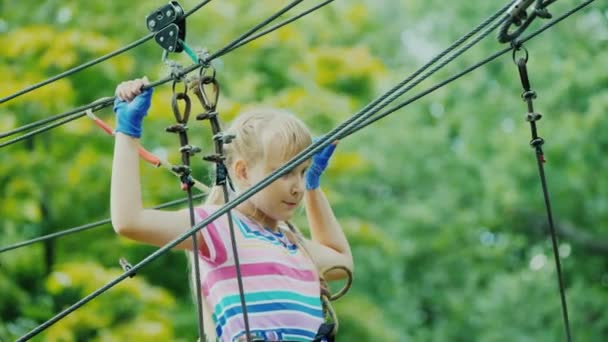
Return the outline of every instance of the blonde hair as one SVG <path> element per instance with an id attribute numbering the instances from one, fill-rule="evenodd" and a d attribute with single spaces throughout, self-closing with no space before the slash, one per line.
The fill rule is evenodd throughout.
<path id="1" fill-rule="evenodd" d="M 235 118 L 224 132 L 236 136 L 231 143 L 224 145 L 225 164 L 229 172 L 229 176 L 233 179 L 231 172 L 234 162 L 239 159 L 243 159 L 250 165 L 267 161 L 271 158 L 280 158 L 287 161 L 312 144 L 312 137 L 310 131 L 302 121 L 287 111 L 271 108 L 258 108 L 241 113 Z M 204 203 L 206 205 L 221 205 L 226 203 L 222 186 L 212 185 Z M 211 311 L 207 303 L 203 299 L 205 333 L 211 337 L 215 337 L 215 327 L 211 318 Z M 200 286 L 195 278 L 194 271 L 194 252 L 187 252 L 192 292 L 196 301 L 196 286 Z M 271 155 L 270 150 L 279 155 Z"/>

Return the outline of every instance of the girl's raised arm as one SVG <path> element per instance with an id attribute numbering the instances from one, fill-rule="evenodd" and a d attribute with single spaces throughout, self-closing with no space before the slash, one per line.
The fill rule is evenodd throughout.
<path id="1" fill-rule="evenodd" d="M 188 210 L 172 211 L 163 211 L 143 208 L 142 201 L 138 150 L 142 128 L 142 122 L 148 111 L 151 102 L 152 88 L 142 91 L 142 87 L 149 81 L 145 78 L 121 83 L 117 88 L 114 107 L 117 117 L 117 123 L 111 181 L 111 216 L 113 227 L 118 234 L 134 240 L 158 246 L 164 245 L 185 232 L 191 227 Z M 175 247 L 181 249 L 192 249 L 192 243 L 191 239 L 187 239 Z M 206 248 L 201 237 L 197 233 L 199 248 Z"/>
<path id="2" fill-rule="evenodd" d="M 307 248 L 320 271 L 335 266 L 343 266 L 347 268 L 352 272 L 354 267 L 352 255 L 348 241 L 324 193 L 320 188 L 319 181 L 321 175 L 327 166 L 330 158 L 336 146 L 337 142 L 328 146 L 313 157 L 312 163 L 306 174 L 306 184 L 305 201 L 306 211 L 311 233 L 311 241 L 308 242 Z M 347 275 L 343 272 L 337 271 L 326 275 L 327 280 L 338 279 Z"/>

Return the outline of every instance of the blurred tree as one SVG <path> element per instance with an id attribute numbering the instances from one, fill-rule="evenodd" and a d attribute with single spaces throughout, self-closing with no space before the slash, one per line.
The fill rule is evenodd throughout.
<path id="1" fill-rule="evenodd" d="M 341 318 L 340 341 L 552 341 L 564 339 L 557 285 L 541 190 L 527 123 L 522 119 L 526 106 L 520 99 L 521 86 L 515 65 L 507 55 L 343 141 L 323 184 L 348 234 L 356 260 L 355 282 L 350 293 L 335 305 Z M 399 1 L 387 3 L 364 0 L 357 2 L 336 2 L 301 20 L 214 61 L 222 88 L 219 111 L 226 121 L 247 106 L 262 103 L 284 107 L 298 113 L 319 135 L 330 130 L 505 4 L 492 2 Z M 532 86 L 539 96 L 534 105 L 544 118 L 537 125 L 545 143 L 547 176 L 558 231 L 574 340 L 603 341 L 608 335 L 608 324 L 602 310 L 607 306 L 608 184 L 599 174 L 607 167 L 604 160 L 608 78 L 596 66 L 607 60 L 608 4 L 597 2 L 526 44 L 530 53 L 529 70 Z M 4 195 L 0 209 L 0 246 L 107 217 L 112 141 L 84 118 L 5 149 L 0 154 L 0 189 Z M 150 3 L 23 1 L 16 7 L 0 2 L 0 25 L 2 96 L 127 44 L 148 33 L 142 20 L 156 6 Z M 136 263 L 155 249 L 117 238 L 108 225 L 87 232 L 0 255 L 0 340 L 12 340 L 116 276 L 119 256 Z M 59 341 L 102 340 L 195 340 L 196 328 L 182 253 L 169 253 L 114 289 L 53 326 L 40 338 Z M 165 76 L 159 47 L 151 41 L 125 54 L 0 106 L 1 132 L 109 95 L 120 81 L 146 74 L 153 80 Z M 213 2 L 188 18 L 188 43 L 215 51 L 284 4 L 273 2 Z M 179 160 L 176 137 L 159 133 L 173 121 L 170 111 L 170 87 L 158 87 L 142 139 L 145 146 L 173 161 Z M 145 202 L 150 206 L 183 196 L 173 176 L 143 165 Z M 428 87 L 502 47 L 491 37 L 421 85 Z M 209 128 L 191 124 L 191 142 L 211 151 Z M 561 1 L 550 7 L 556 15 L 575 5 L 573 1 Z M 208 166 L 194 162 L 196 177 L 208 181 Z M 186 56 L 170 55 L 182 64 L 190 64 Z M 181 3 L 187 11 L 198 2 L 191 0 Z M 98 114 L 112 123 L 110 109 Z M 295 219 L 303 226 L 304 216 Z"/>

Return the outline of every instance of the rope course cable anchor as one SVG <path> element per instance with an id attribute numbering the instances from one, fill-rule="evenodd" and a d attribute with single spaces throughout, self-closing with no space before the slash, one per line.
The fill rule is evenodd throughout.
<path id="1" fill-rule="evenodd" d="M 216 78 L 216 72 L 214 68 L 202 66 L 199 70 L 199 77 L 189 83 L 194 92 L 205 111 L 201 114 L 197 115 L 196 119 L 200 121 L 208 120 L 212 130 L 215 152 L 215 154 L 204 156 L 203 160 L 214 163 L 216 167 L 216 171 L 215 186 L 221 186 L 224 198 L 224 203 L 228 203 L 230 199 L 228 186 L 234 190 L 225 162 L 224 145 L 231 143 L 235 136 L 222 131 L 218 118 L 219 114 L 216 110 L 220 92 L 220 85 Z M 235 233 L 231 210 L 226 212 L 229 225 L 232 251 L 234 256 L 238 287 L 245 328 L 245 335 L 248 342 L 252 341 L 247 305 L 245 299 L 245 293 Z M 207 73 L 211 70 L 210 74 Z"/>
<path id="2" fill-rule="evenodd" d="M 545 19 L 551 19 L 552 17 L 547 8 L 551 4 L 558 0 L 516 0 L 507 12 L 507 20 L 501 28 L 498 35 L 498 41 L 501 43 L 508 43 L 518 38 L 537 17 Z M 532 4 L 535 3 L 529 15 L 527 11 Z M 509 31 L 513 25 L 518 27 L 512 32 Z"/>
<path id="3" fill-rule="evenodd" d="M 187 192 L 189 211 L 190 225 L 192 228 L 195 224 L 194 207 L 192 192 L 192 187 L 195 183 L 191 175 L 190 161 L 190 157 L 201 151 L 201 149 L 189 144 L 187 132 L 187 124 L 190 116 L 191 106 L 191 102 L 187 92 L 187 85 L 184 81 L 184 92 L 176 92 L 176 84 L 183 81 L 177 78 L 173 82 L 172 88 L 173 94 L 172 96 L 171 105 L 176 122 L 176 124 L 166 128 L 166 132 L 178 134 L 180 144 L 179 152 L 180 150 L 182 161 L 182 165 L 174 166 L 173 171 L 179 174 L 181 182 L 181 189 Z M 199 333 L 204 336 L 202 297 L 200 287 L 197 286 L 196 292 L 197 304 L 197 321 Z M 200 282 L 200 267 L 198 257 L 194 257 L 194 261 L 195 275 L 199 285 Z M 192 251 L 197 255 L 199 250 L 196 233 L 192 233 Z M 183 101 L 185 103 L 183 112 L 180 110 L 179 101 Z"/>
<path id="4" fill-rule="evenodd" d="M 543 116 L 534 110 L 533 100 L 537 98 L 537 94 L 531 87 L 527 70 L 527 65 L 529 54 L 523 45 L 519 44 L 513 51 L 513 60 L 517 66 L 523 90 L 521 97 L 523 101 L 527 103 L 527 112 L 525 115 L 525 120 L 530 123 L 531 137 L 530 144 L 535 150 L 536 159 L 544 198 L 552 245 L 554 259 L 556 267 L 563 319 L 567 340 L 571 342 L 572 340 L 565 292 L 565 288 L 560 260 L 558 243 L 554 223 L 549 194 L 544 167 L 544 163 L 546 162 L 542 148 L 544 141 L 538 134 L 536 123 Z M 517 54 L 523 51 L 523 56 L 516 58 Z"/>
<path id="5" fill-rule="evenodd" d="M 123 257 L 122 256 L 119 260 L 119 264 L 123 270 L 124 272 L 128 272 L 132 269 L 132 265 Z M 133 273 L 129 274 L 129 277 L 133 278 L 136 274 L 134 271 Z"/>
<path id="6" fill-rule="evenodd" d="M 171 169 L 179 175 L 182 185 L 182 190 L 186 191 L 194 185 L 194 181 L 191 176 L 191 170 L 189 166 L 190 162 L 190 157 L 201 151 L 201 149 L 189 144 L 187 133 L 188 128 L 187 125 L 191 109 L 191 102 L 186 92 L 175 93 L 175 84 L 179 81 L 175 81 L 173 85 L 172 108 L 177 123 L 166 128 L 166 132 L 178 134 L 180 141 L 180 146 L 179 150 L 182 158 L 182 165 L 174 166 Z M 178 101 L 183 101 L 185 105 L 183 112 L 180 110 Z"/>

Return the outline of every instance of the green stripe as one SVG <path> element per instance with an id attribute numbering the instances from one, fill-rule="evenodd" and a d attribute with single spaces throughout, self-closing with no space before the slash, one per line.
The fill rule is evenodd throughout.
<path id="1" fill-rule="evenodd" d="M 249 293 L 245 295 L 246 302 L 251 305 L 256 302 L 268 300 L 277 301 L 281 301 L 288 300 L 311 306 L 315 308 L 321 308 L 320 297 L 312 297 L 301 295 L 297 293 L 289 291 L 265 291 L 261 292 Z M 240 304 L 240 295 L 233 295 L 223 298 L 215 307 L 214 313 L 217 317 L 223 310 L 219 308 L 226 308 L 236 304 Z"/>

